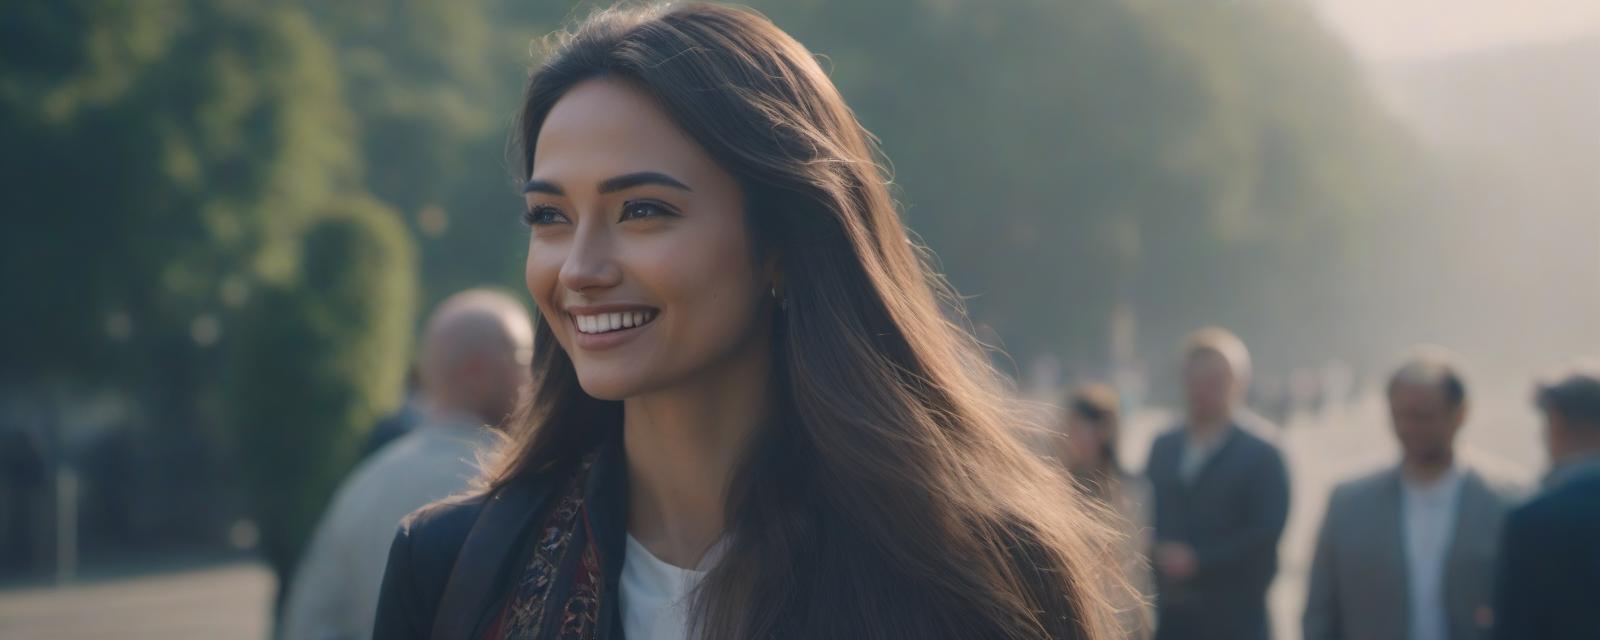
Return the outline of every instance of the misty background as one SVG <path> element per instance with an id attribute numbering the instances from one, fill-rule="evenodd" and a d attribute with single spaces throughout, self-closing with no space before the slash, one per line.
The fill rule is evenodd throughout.
<path id="1" fill-rule="evenodd" d="M 1252 347 L 1262 401 L 1336 379 L 1340 394 L 1280 410 L 1297 493 L 1274 616 L 1285 631 L 1300 613 L 1293 578 L 1327 486 L 1348 471 L 1393 456 L 1376 386 L 1407 347 L 1425 342 L 1455 350 L 1465 367 L 1475 410 L 1463 438 L 1514 474 L 1531 480 L 1545 464 L 1528 392 L 1535 375 L 1576 356 L 1600 354 L 1600 8 L 1582 0 L 1074 0 L 795 0 L 750 2 L 818 54 L 865 126 L 880 138 L 904 217 L 966 300 L 973 323 L 1024 392 L 1048 401 L 1066 384 L 1097 377 L 1116 381 L 1134 406 L 1130 463 L 1172 415 L 1177 341 L 1197 326 L 1227 325 Z M 78 615 L 82 603 L 128 604 L 130 592 L 169 594 L 151 637 L 265 637 L 274 592 L 372 423 L 399 405 L 419 315 L 451 292 L 487 283 L 523 294 L 521 201 L 504 146 L 527 72 L 540 58 L 538 39 L 598 3 L 421 0 L 80 2 L 11 2 L 0 8 L 0 174 L 6 225 L 0 245 L 0 634 L 66 638 L 129 633 L 129 620 Z"/>

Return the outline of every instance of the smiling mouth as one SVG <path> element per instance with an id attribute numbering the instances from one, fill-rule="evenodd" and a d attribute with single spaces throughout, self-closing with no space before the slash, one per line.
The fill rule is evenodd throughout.
<path id="1" fill-rule="evenodd" d="M 604 334 L 643 326 L 653 321 L 659 313 L 655 309 L 647 310 L 580 315 L 568 314 L 580 333 L 590 335 Z"/>

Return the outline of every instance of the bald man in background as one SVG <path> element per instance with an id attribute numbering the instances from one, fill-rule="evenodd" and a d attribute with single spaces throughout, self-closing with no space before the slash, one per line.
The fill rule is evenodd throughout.
<path id="1" fill-rule="evenodd" d="M 495 441 L 495 430 L 514 409 L 520 390 L 527 379 L 532 350 L 532 324 L 525 308 L 509 296 L 485 290 L 469 290 L 446 299 L 432 315 L 424 330 L 419 356 L 424 416 L 420 425 L 357 467 L 337 491 L 304 554 L 287 597 L 281 629 L 286 640 L 370 639 L 390 542 L 401 518 L 419 507 L 467 489 L 477 472 L 476 455 Z"/>

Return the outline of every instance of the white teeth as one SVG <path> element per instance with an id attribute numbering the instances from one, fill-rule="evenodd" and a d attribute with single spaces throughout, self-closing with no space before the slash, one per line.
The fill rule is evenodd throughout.
<path id="1" fill-rule="evenodd" d="M 653 320 L 655 313 L 651 311 L 623 312 L 576 316 L 572 316 L 579 332 L 587 334 L 597 334 L 640 326 Z"/>

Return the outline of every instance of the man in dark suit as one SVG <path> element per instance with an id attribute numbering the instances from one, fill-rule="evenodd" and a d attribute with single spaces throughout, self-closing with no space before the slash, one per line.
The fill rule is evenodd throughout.
<path id="1" fill-rule="evenodd" d="M 1499 640 L 1592 640 L 1600 637 L 1600 368 L 1590 366 L 1538 387 L 1537 402 L 1545 417 L 1545 436 L 1552 464 L 1542 492 L 1529 503 L 1512 512 L 1504 528 L 1496 588 L 1496 612 L 1495 637 Z"/>
<path id="2" fill-rule="evenodd" d="M 1184 359 L 1187 415 L 1183 424 L 1155 440 L 1145 468 L 1153 493 L 1155 544 L 1151 557 L 1157 576 L 1157 640 L 1265 640 L 1271 636 L 1265 595 L 1277 571 L 1277 547 L 1288 512 L 1289 494 L 1286 470 L 1276 446 L 1242 426 L 1239 405 L 1249 378 L 1249 354 L 1241 340 L 1226 330 L 1211 327 L 1195 333 L 1188 342 Z"/>

